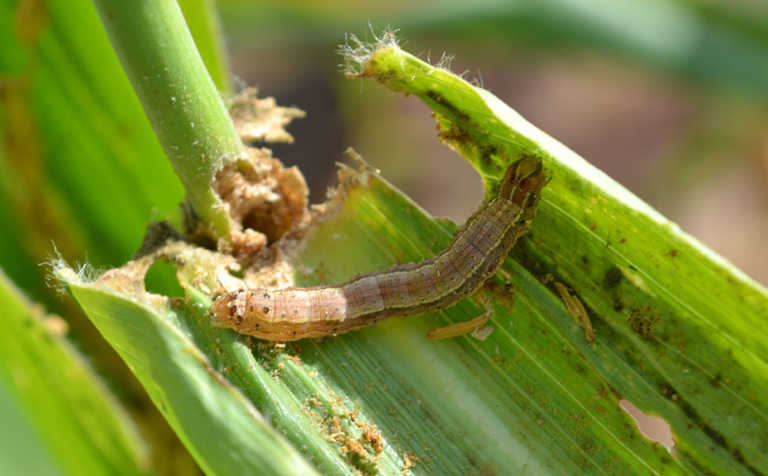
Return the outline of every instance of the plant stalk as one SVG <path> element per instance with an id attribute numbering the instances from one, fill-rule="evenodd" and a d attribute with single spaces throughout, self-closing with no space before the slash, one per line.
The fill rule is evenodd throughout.
<path id="1" fill-rule="evenodd" d="M 113 46 L 163 148 L 187 192 L 187 199 L 208 233 L 215 239 L 226 238 L 231 230 L 230 216 L 211 187 L 212 180 L 222 161 L 235 159 L 243 154 L 242 145 L 220 96 L 199 54 L 177 2 L 172 0 L 140 0 L 125 2 L 114 0 L 93 0 Z"/>

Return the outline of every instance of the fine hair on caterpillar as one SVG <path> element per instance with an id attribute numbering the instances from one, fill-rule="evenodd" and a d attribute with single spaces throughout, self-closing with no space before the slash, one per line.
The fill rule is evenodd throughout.
<path id="1" fill-rule="evenodd" d="M 339 334 L 372 325 L 388 317 L 418 315 L 442 310 L 475 293 L 497 270 L 518 238 L 527 232 L 535 215 L 541 191 L 548 179 L 539 158 L 527 156 L 509 166 L 495 196 L 484 202 L 455 235 L 451 243 L 434 257 L 360 275 L 342 284 L 299 288 L 271 289 L 266 288 L 246 289 L 220 294 L 214 300 L 211 310 L 213 324 L 270 341 L 288 341 Z"/>

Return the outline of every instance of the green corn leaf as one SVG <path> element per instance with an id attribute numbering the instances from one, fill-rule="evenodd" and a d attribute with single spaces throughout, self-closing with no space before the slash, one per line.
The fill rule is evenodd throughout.
<path id="1" fill-rule="evenodd" d="M 222 392 L 221 403 L 246 397 L 296 449 L 321 472 L 396 474 L 406 469 L 419 474 L 535 471 L 541 473 L 750 473 L 766 471 L 766 403 L 765 338 L 758 326 L 768 304 L 765 291 L 589 164 L 534 127 L 486 91 L 474 87 L 446 71 L 424 63 L 386 41 L 376 47 L 358 45 L 347 53 L 361 64 L 356 73 L 421 98 L 436 114 L 442 138 L 476 166 L 491 193 L 504 167 L 524 154 L 541 156 L 552 176 L 530 234 L 522 239 L 488 289 L 494 302 L 493 331 L 484 341 L 467 335 L 443 342 L 426 339 L 427 328 L 477 317 L 483 308 L 469 299 L 434 315 L 391 321 L 350 334 L 274 347 L 209 325 L 209 297 L 230 275 L 231 258 L 178 242 L 123 268 L 131 278 L 116 292 L 112 276 L 87 285 L 64 273 L 72 291 L 108 339 L 136 371 L 151 393 L 173 393 L 167 375 L 208 366 L 243 393 Z M 370 170 L 345 169 L 331 210 L 308 229 L 302 247 L 289 260 L 296 284 L 339 283 L 360 273 L 428 257 L 445 247 L 456 227 L 432 218 Z M 175 261 L 187 298 L 168 301 L 146 294 L 140 286 L 142 271 L 157 257 Z M 672 452 L 644 438 L 619 404 L 623 399 L 670 422 L 676 446 Z M 186 353 L 202 356 L 180 363 L 146 339 L 162 321 L 163 333 L 185 342 Z M 565 286 L 585 307 L 596 337 L 590 342 L 555 284 Z M 218 406 L 202 410 L 200 430 L 232 439 L 219 424 Z M 259 419 L 243 419 L 237 432 L 270 433 Z M 138 320 L 127 308 L 155 300 L 161 303 Z M 183 436 L 203 468 L 211 457 L 194 447 L 192 432 Z M 184 385 L 185 393 L 209 394 L 209 385 Z M 241 469 L 237 460 L 221 463 L 226 470 Z M 177 430 L 185 421 L 175 414 L 170 420 Z M 157 364 L 168 368 L 161 374 L 146 371 Z M 173 405 L 161 405 L 168 416 Z"/>
<path id="2" fill-rule="evenodd" d="M 388 36 L 379 45 L 352 44 L 347 52 L 356 76 L 373 78 L 391 89 L 420 97 L 436 114 L 441 137 L 475 166 L 491 194 L 504 168 L 523 155 L 538 155 L 552 175 L 530 235 L 521 241 L 488 288 L 493 304 L 492 331 L 484 340 L 465 335 L 443 342 L 425 338 L 427 328 L 470 319 L 483 311 L 471 299 L 433 315 L 390 321 L 352 334 L 279 346 L 258 342 L 209 325 L 210 297 L 224 282 L 238 284 L 231 257 L 176 241 L 91 281 L 61 265 L 56 272 L 104 336 L 128 364 L 201 467 L 211 474 L 377 473 L 465 474 L 533 471 L 537 473 L 761 473 L 768 470 L 765 396 L 768 385 L 764 334 L 760 332 L 768 304 L 764 290 L 674 226 L 625 189 L 530 124 L 489 93 L 405 53 Z M 434 220 L 372 171 L 344 169 L 340 189 L 328 212 L 315 217 L 297 251 L 284 244 L 285 269 L 298 285 L 342 282 L 356 274 L 431 256 L 447 244 L 455 226 Z M 624 399 L 670 422 L 676 447 L 672 452 L 644 438 L 618 403 Z M 185 296 L 174 299 L 145 292 L 143 275 L 156 258 L 174 261 Z M 578 322 L 574 302 L 582 302 L 596 336 L 592 341 Z"/>
<path id="3" fill-rule="evenodd" d="M 39 306 L 32 305 L 10 282 L 0 270 L 0 306 L 3 310 L 4 331 L 0 336 L 0 421 L 4 422 L 0 446 L 0 474 L 132 474 L 146 474 L 148 469 L 147 450 L 127 415 L 76 351 L 58 334 L 67 326 L 58 316 L 44 316 Z"/>
<path id="4" fill-rule="evenodd" d="M 132 284 L 119 273 L 102 277 L 102 285 L 98 286 L 82 281 L 81 276 L 66 268 L 59 268 L 59 277 L 67 282 L 70 290 L 105 338 L 112 344 L 144 386 L 152 399 L 203 470 L 209 474 L 314 474 L 303 457 L 275 431 L 239 390 L 234 387 L 212 366 L 208 356 L 204 355 L 185 332 L 177 314 L 169 309 L 161 313 L 140 293 L 117 292 L 115 288 Z"/>

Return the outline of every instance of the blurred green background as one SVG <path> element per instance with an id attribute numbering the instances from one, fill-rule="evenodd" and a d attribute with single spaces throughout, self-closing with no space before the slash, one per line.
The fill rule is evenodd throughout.
<path id="1" fill-rule="evenodd" d="M 345 80 L 335 50 L 349 32 L 368 40 L 387 26 L 398 27 L 406 49 L 436 63 L 445 53 L 454 56 L 451 69 L 477 81 L 542 129 L 582 155 L 758 281 L 768 284 L 768 256 L 764 236 L 768 230 L 768 113 L 768 4 L 759 1 L 595 0 L 388 2 L 250 2 L 229 0 L 218 5 L 234 90 L 250 84 L 282 105 L 301 107 L 308 115 L 288 127 L 296 143 L 271 146 L 277 158 L 300 167 L 310 184 L 313 203 L 322 201 L 335 180 L 335 161 L 344 160 L 341 153 L 349 144 L 429 212 L 461 222 L 472 212 L 483 195 L 479 178 L 468 164 L 439 143 L 428 109 L 415 99 L 399 97 L 370 82 Z M 67 260 L 106 268 L 123 264 L 138 248 L 147 223 L 163 218 L 179 224 L 177 206 L 184 195 L 108 43 L 92 5 L 86 0 L 0 0 L 0 268 L 25 295 L 66 320 L 69 337 L 132 413 L 152 453 L 155 470 L 172 473 L 194 466 L 128 371 L 69 298 L 60 298 L 45 282 L 44 262 L 59 252 Z M 205 11 L 207 1 L 182 1 L 188 11 Z"/>

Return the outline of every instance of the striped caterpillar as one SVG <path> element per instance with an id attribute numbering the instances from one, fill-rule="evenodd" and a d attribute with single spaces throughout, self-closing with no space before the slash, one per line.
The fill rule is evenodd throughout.
<path id="1" fill-rule="evenodd" d="M 278 289 L 249 289 L 221 294 L 215 298 L 211 308 L 213 325 L 271 341 L 288 341 L 339 334 L 372 325 L 388 317 L 419 315 L 451 307 L 463 298 L 473 295 L 497 270 L 518 238 L 527 232 L 534 217 L 542 188 L 548 181 L 539 158 L 525 157 L 508 167 L 496 195 L 485 203 L 472 215 L 446 248 L 434 257 L 417 262 L 397 265 L 387 269 L 360 275 L 341 285 Z"/>

